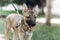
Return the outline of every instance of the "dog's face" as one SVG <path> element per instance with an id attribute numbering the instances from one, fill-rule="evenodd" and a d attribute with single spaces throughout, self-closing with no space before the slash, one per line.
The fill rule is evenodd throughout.
<path id="1" fill-rule="evenodd" d="M 23 4 L 23 11 L 22 11 L 24 16 L 24 20 L 25 20 L 29 27 L 34 27 L 36 24 L 36 17 L 38 13 L 38 8 L 37 4 L 34 8 L 30 9 L 28 8 L 26 4 Z"/>

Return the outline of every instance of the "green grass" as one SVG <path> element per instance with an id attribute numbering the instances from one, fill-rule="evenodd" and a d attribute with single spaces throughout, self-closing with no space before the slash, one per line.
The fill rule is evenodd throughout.
<path id="1" fill-rule="evenodd" d="M 58 25 L 48 26 L 43 24 L 37 23 L 35 30 L 33 34 L 33 35 L 32 39 L 35 40 L 60 40 L 60 25 Z"/>
<path id="2" fill-rule="evenodd" d="M 13 11 L 6 11 L 0 10 L 0 15 L 7 15 L 12 14 L 17 12 L 12 10 Z M 21 14 L 21 11 L 18 12 Z"/>
<path id="3" fill-rule="evenodd" d="M 15 13 L 14 14 L 16 13 L 16 11 L 11 10 L 13 11 L 6 11 L 0 10 L 0 15 L 7 15 Z M 43 15 L 38 14 L 37 18 L 38 16 L 38 18 L 42 17 L 46 17 Z M 19 13 L 22 14 L 22 12 L 23 11 L 19 10 Z"/>
<path id="4" fill-rule="evenodd" d="M 0 11 L 0 15 L 8 15 L 12 13 L 15 13 L 15 11 Z"/>
<path id="5" fill-rule="evenodd" d="M 0 18 L 0 33 L 4 33 L 5 27 L 5 19 L 1 18 L 3 19 Z"/>
<path id="6" fill-rule="evenodd" d="M 40 23 L 37 23 L 37 24 L 35 28 L 35 32 L 34 30 L 32 40 L 60 40 L 60 25 L 56 25 L 48 26 L 44 24 Z M 4 35 L 5 23 L 5 19 L 1 18 L 3 19 L 0 18 L 0 33 L 3 33 Z M 14 34 L 10 33 L 10 40 L 12 39 L 12 35 Z"/>

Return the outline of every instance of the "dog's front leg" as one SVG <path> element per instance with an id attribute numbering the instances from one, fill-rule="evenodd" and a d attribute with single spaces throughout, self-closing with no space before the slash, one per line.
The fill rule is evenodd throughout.
<path id="1" fill-rule="evenodd" d="M 20 40 L 19 34 L 18 33 L 18 29 L 14 27 L 13 28 L 14 32 L 13 36 L 13 40 L 16 40 L 18 37 L 18 40 Z"/>
<path id="2" fill-rule="evenodd" d="M 13 34 L 13 40 L 16 40 L 16 35 L 14 31 Z"/>
<path id="3" fill-rule="evenodd" d="M 7 27 L 5 32 L 6 34 L 6 39 L 4 40 L 9 40 L 10 29 L 8 28 Z"/>
<path id="4" fill-rule="evenodd" d="M 11 23 L 7 21 L 6 22 L 6 26 L 5 33 L 6 39 L 4 40 L 9 40 L 9 35 L 11 27 Z"/>
<path id="5" fill-rule="evenodd" d="M 20 40 L 25 40 L 25 34 L 20 32 Z"/>
<path id="6" fill-rule="evenodd" d="M 28 34 L 27 39 L 27 40 L 31 40 L 33 32 L 32 34 L 32 32 Z"/>

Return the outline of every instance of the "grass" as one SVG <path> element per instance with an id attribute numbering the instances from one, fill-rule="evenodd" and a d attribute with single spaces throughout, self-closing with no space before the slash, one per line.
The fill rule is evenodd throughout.
<path id="1" fill-rule="evenodd" d="M 43 24 L 37 23 L 34 33 L 32 39 L 34 40 L 38 40 L 36 39 L 41 40 L 60 40 L 60 25 L 58 25 L 48 26 Z"/>
<path id="2" fill-rule="evenodd" d="M 0 11 L 0 15 L 8 15 L 12 13 L 15 13 L 15 11 Z"/>
<path id="3" fill-rule="evenodd" d="M 15 13 L 14 14 L 17 12 L 12 10 L 10 11 L 6 11 L 0 10 L 0 15 L 7 15 Z M 37 18 L 38 16 L 38 18 L 42 17 L 46 17 L 43 15 L 38 14 Z M 23 11 L 19 10 L 19 13 L 22 14 L 22 12 Z"/>
<path id="4" fill-rule="evenodd" d="M 0 18 L 0 33 L 4 33 L 5 27 L 5 19 L 1 18 L 3 19 Z"/>
<path id="5" fill-rule="evenodd" d="M 13 11 L 6 11 L 0 10 L 0 15 L 10 15 L 8 14 L 16 13 L 16 11 L 11 10 Z M 21 11 L 18 12 L 21 14 Z"/>
<path id="6" fill-rule="evenodd" d="M 36 27 L 35 28 L 35 32 L 34 30 L 32 40 L 60 40 L 60 25 L 54 25 L 48 26 L 44 24 L 40 23 L 37 23 Z M 3 33 L 4 35 L 5 23 L 5 19 L 1 18 L 3 19 L 0 18 L 0 33 Z M 12 35 L 14 34 L 10 33 L 10 40 L 12 39 Z"/>

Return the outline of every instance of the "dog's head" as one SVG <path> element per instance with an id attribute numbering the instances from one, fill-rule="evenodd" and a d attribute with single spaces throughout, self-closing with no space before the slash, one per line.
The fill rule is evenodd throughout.
<path id="1" fill-rule="evenodd" d="M 38 5 L 36 5 L 36 6 L 32 8 L 28 8 L 26 4 L 23 4 L 23 10 L 22 11 L 24 19 L 28 25 L 30 27 L 34 27 L 36 24 L 36 17 L 38 13 Z"/>

